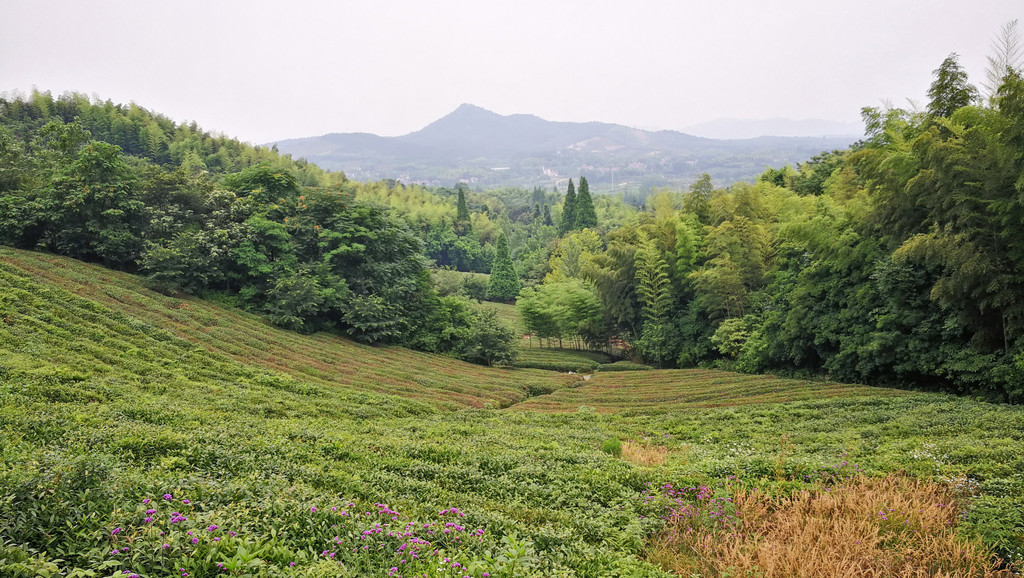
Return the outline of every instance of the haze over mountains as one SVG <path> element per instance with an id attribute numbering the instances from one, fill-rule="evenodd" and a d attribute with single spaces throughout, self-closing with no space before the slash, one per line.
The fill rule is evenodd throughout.
<path id="1" fill-rule="evenodd" d="M 586 175 L 593 189 L 602 192 L 631 192 L 662 186 L 685 187 L 703 173 L 710 173 L 716 184 L 727 185 L 737 181 L 753 179 L 766 168 L 800 163 L 823 151 L 847 147 L 860 138 L 856 131 L 836 136 L 838 123 L 821 124 L 789 123 L 789 130 L 811 130 L 828 136 L 766 136 L 742 139 L 711 139 L 675 131 L 650 131 L 602 122 L 553 122 L 528 114 L 500 115 L 470 104 L 463 104 L 451 113 L 416 132 L 396 137 L 384 137 L 366 133 L 341 133 L 277 141 L 279 151 L 314 162 L 324 168 L 343 171 L 355 180 L 395 179 L 407 183 L 448 186 L 462 180 L 481 187 L 520 186 L 562 187 L 566 178 Z M 703 128 L 711 132 L 744 130 L 739 122 L 706 124 Z M 786 124 L 775 120 L 747 126 L 747 134 L 761 127 L 782 131 Z"/>
<path id="2" fill-rule="evenodd" d="M 860 138 L 864 135 L 862 123 L 842 123 L 818 119 L 810 119 L 796 120 L 780 118 L 760 119 L 747 119 L 723 118 L 689 126 L 683 129 L 686 133 L 713 139 L 746 139 L 765 136 L 802 137 L 851 137 Z"/>

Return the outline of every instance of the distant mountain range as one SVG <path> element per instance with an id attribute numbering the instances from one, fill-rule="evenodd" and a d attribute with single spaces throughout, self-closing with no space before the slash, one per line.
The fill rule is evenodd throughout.
<path id="1" fill-rule="evenodd" d="M 746 119 L 724 118 L 690 126 L 683 129 L 686 133 L 713 139 L 746 139 L 765 136 L 806 137 L 852 137 L 859 140 L 864 135 L 862 123 L 845 123 L 816 119 L 795 120 L 778 118 L 766 119 Z"/>
<path id="2" fill-rule="evenodd" d="M 501 115 L 465 103 L 451 113 L 416 132 L 394 138 L 364 133 L 335 133 L 322 136 L 276 141 L 279 151 L 306 159 L 328 169 L 345 171 L 350 178 L 363 181 L 393 179 L 408 183 L 449 186 L 463 180 L 480 187 L 564 187 L 566 178 L 584 175 L 595 192 L 639 192 L 662 186 L 685 187 L 703 173 L 710 174 L 717 186 L 752 180 L 766 168 L 800 163 L 823 151 L 847 147 L 859 138 L 855 135 L 806 137 L 772 136 L 745 139 L 717 140 L 674 131 L 646 131 L 615 124 L 595 122 L 551 122 L 529 114 Z"/>

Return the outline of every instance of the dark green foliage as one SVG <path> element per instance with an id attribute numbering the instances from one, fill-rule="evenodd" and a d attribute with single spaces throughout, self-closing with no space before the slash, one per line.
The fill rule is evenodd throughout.
<path id="1" fill-rule="evenodd" d="M 463 284 L 463 288 L 468 298 L 473 299 L 479 302 L 487 298 L 489 281 L 487 277 L 478 275 L 472 275 L 465 278 Z"/>
<path id="2" fill-rule="evenodd" d="M 519 293 L 521 285 L 510 256 L 506 236 L 502 233 L 498 238 L 494 262 L 491 269 L 487 292 L 488 299 L 499 301 L 512 301 Z"/>
<path id="3" fill-rule="evenodd" d="M 561 219 L 558 226 L 558 233 L 561 236 L 571 231 L 575 228 L 576 218 L 576 211 L 577 197 L 572 179 L 569 179 L 567 191 L 563 203 Z"/>
<path id="4" fill-rule="evenodd" d="M 1024 401 L 1024 240 L 1024 179 L 1024 80 L 1009 70 L 989 109 L 975 106 L 975 93 L 953 55 L 936 72 L 928 114 L 897 110 L 864 110 L 869 139 L 852 150 L 823 153 L 798 168 L 767 169 L 756 183 L 715 190 L 706 174 L 681 196 L 665 191 L 649 199 L 648 210 L 607 235 L 602 252 L 571 272 L 591 286 L 615 334 L 629 342 L 638 358 L 659 366 L 711 364 L 746 371 L 826 375 L 842 381 L 948 390 L 1012 402 Z M 522 317 L 537 335 L 557 337 L 558 325 L 539 305 L 542 287 L 524 292 Z M 546 286 L 556 287 L 564 268 L 556 251 Z M 583 194 L 573 199 L 578 220 Z"/>
<path id="5" fill-rule="evenodd" d="M 791 167 L 787 166 L 780 169 L 768 168 L 760 175 L 759 174 L 757 181 L 766 182 L 774 185 L 780 187 L 786 186 L 792 177 L 792 171 Z"/>
<path id="6" fill-rule="evenodd" d="M 287 171 L 276 170 L 264 163 L 225 177 L 224 184 L 227 189 L 236 193 L 241 197 L 250 199 L 258 205 L 284 204 L 294 202 L 298 194 L 298 185 L 294 176 Z"/>
<path id="7" fill-rule="evenodd" d="M 510 327 L 498 320 L 496 313 L 492 310 L 484 310 L 477 313 L 467 333 L 463 344 L 460 350 L 460 357 L 467 361 L 493 366 L 509 366 L 513 364 L 517 356 L 518 349 L 517 345 L 518 337 Z"/>
<path id="8" fill-rule="evenodd" d="M 492 245 L 482 243 L 476 234 L 472 230 L 458 236 L 456 229 L 460 228 L 457 223 L 454 227 L 446 224 L 429 225 L 426 231 L 419 234 L 424 243 L 424 251 L 426 255 L 433 259 L 436 265 L 443 267 L 450 267 L 460 271 L 471 272 L 486 272 L 490 270 L 494 255 L 494 249 Z"/>
<path id="9" fill-rule="evenodd" d="M 339 330 L 363 342 L 420 342 L 434 349 L 454 346 L 455 340 L 440 335 L 434 340 L 423 336 L 441 306 L 426 276 L 422 243 L 406 224 L 378 205 L 352 202 L 353 186 L 305 164 L 226 139 L 211 139 L 193 127 L 177 126 L 140 108 L 93 104 L 74 95 L 55 100 L 37 92 L 30 100 L 0 100 L 0 224 L 0 242 L 20 247 L 39 248 L 129 271 L 141 268 L 151 286 L 165 293 L 209 294 L 266 315 L 277 324 L 302 331 Z M 491 259 L 477 238 L 455 238 L 455 260 L 485 270 Z M 466 317 L 450 316 L 458 323 L 467 323 Z M 335 182 L 331 187 L 308 186 Z"/>
<path id="10" fill-rule="evenodd" d="M 949 55 L 933 73 L 935 78 L 927 93 L 930 100 L 927 109 L 930 115 L 934 117 L 950 117 L 956 110 L 974 103 L 978 98 L 978 92 L 976 88 L 968 83 L 966 71 L 959 64 L 957 54 L 953 53 Z"/>
<path id="11" fill-rule="evenodd" d="M 476 319 L 466 300 L 457 296 L 447 296 L 439 299 L 417 331 L 406 343 L 410 347 L 423 351 L 453 355 L 458 355 L 466 348 L 466 341 Z"/>
<path id="12" fill-rule="evenodd" d="M 112 267 L 132 268 L 142 246 L 143 224 L 143 204 L 139 201 L 135 176 L 122 157 L 117 146 L 95 141 L 82 148 L 72 163 L 56 177 L 43 203 L 45 214 L 52 221 L 45 242 L 48 248 L 60 253 L 88 261 L 97 261 Z"/>
<path id="13" fill-rule="evenodd" d="M 465 195 L 466 191 L 466 186 L 461 183 L 457 187 L 458 196 L 457 201 L 457 205 L 456 222 L 457 226 L 460 230 L 460 234 L 467 232 L 471 229 L 470 219 L 470 215 Z"/>
<path id="14" fill-rule="evenodd" d="M 802 195 L 820 195 L 824 193 L 824 184 L 836 169 L 843 167 L 846 154 L 842 151 L 832 151 L 813 156 L 809 161 L 800 165 L 800 170 L 793 178 L 793 190 Z"/>
<path id="15" fill-rule="evenodd" d="M 575 206 L 575 229 L 594 228 L 597 226 L 597 218 L 593 202 L 589 190 L 589 185 L 585 177 L 580 177 L 579 190 L 577 194 Z"/>

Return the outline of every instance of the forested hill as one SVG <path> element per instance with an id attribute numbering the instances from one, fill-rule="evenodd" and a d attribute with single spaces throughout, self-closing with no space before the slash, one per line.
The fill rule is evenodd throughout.
<path id="1" fill-rule="evenodd" d="M 324 136 L 285 140 L 275 143 L 281 150 L 307 159 L 329 169 L 342 170 L 357 180 L 397 179 L 407 183 L 447 186 L 462 178 L 482 187 L 554 185 L 582 172 L 587 174 L 596 192 L 635 192 L 663 186 L 686 186 L 706 172 L 719 182 L 752 181 L 765 167 L 798 163 L 821 151 L 850 146 L 858 137 L 765 137 L 737 140 L 718 140 L 702 138 L 674 131 L 646 131 L 608 123 L 551 122 L 529 114 L 501 115 L 465 103 L 450 114 L 413 133 L 398 137 L 381 137 L 370 134 L 329 134 Z"/>
<path id="2" fill-rule="evenodd" d="M 194 123 L 176 123 L 164 116 L 132 103 L 127 105 L 91 99 L 82 93 L 65 93 L 55 98 L 50 92 L 33 91 L 28 97 L 0 97 L 0 123 L 7 131 L 1 150 L 10 164 L 19 153 L 13 142 L 18 141 L 33 148 L 72 148 L 90 138 L 118 146 L 125 155 L 147 160 L 156 165 L 179 167 L 187 174 L 205 172 L 215 175 L 231 173 L 262 163 L 291 173 L 300 186 L 322 186 L 345 181 L 344 173 L 330 173 L 302 159 L 297 160 L 272 148 L 251 145 L 229 137 L 203 130 Z M 58 135 L 52 125 L 45 131 L 41 130 L 50 122 L 73 125 L 76 131 Z M 9 183 L 25 177 L 24 170 L 20 173 L 7 169 L 3 176 Z"/>
<path id="3" fill-rule="evenodd" d="M 137 106 L 95 102 L 75 93 L 56 98 L 38 91 L 27 98 L 0 100 L 0 244 L 46 251 L 145 275 L 151 287 L 170 293 L 180 291 L 201 295 L 267 315 L 276 324 L 303 331 L 333 330 L 369 343 L 400 343 L 428 351 L 456 355 L 472 361 L 492 361 L 469 351 L 468 340 L 479 332 L 503 329 L 471 312 L 463 301 L 440 298 L 431 285 L 422 243 L 407 222 L 379 203 L 360 201 L 381 187 L 348 182 L 342 173 L 330 173 L 272 150 L 205 133 L 193 125 L 179 125 Z"/>

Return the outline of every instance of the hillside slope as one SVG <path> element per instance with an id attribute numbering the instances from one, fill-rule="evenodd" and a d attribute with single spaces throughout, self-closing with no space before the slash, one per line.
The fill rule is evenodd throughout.
<path id="1" fill-rule="evenodd" d="M 562 385 L 558 375 L 536 370 L 503 370 L 469 364 L 449 358 L 398 348 L 371 347 L 329 334 L 302 335 L 275 327 L 258 317 L 187 296 L 167 296 L 145 289 L 138 278 L 65 258 L 0 247 L 0 310 L 7 321 L 0 330 L 13 346 L 2 354 L 39 371 L 87 371 L 145 379 L 161 374 L 165 380 L 188 367 L 224 367 L 229 374 L 256 375 L 261 370 L 271 379 L 288 378 L 294 387 L 327 386 L 353 392 L 395 395 L 443 409 L 470 407 L 504 407 L 537 393 L 550 392 Z"/>

